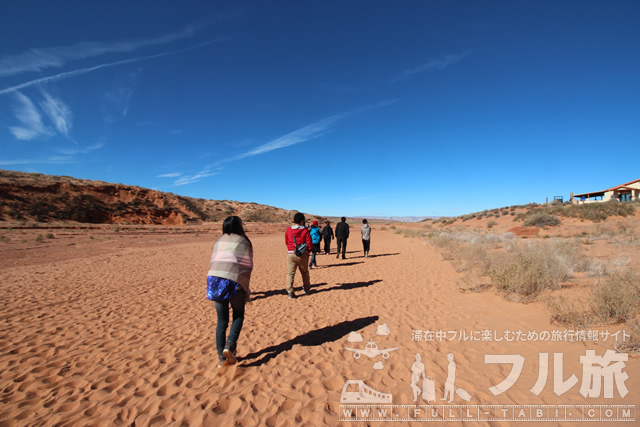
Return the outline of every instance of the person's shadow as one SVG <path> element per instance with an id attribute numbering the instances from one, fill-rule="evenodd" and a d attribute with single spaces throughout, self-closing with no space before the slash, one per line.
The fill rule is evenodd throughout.
<path id="1" fill-rule="evenodd" d="M 327 326 L 322 328 L 307 332 L 292 339 L 249 354 L 242 358 L 242 363 L 238 367 L 253 367 L 260 366 L 284 352 L 292 349 L 294 345 L 311 346 L 317 346 L 325 343 L 337 341 L 351 332 L 359 330 L 376 322 L 380 318 L 377 316 L 370 316 L 352 320 L 344 321 L 332 326 Z M 255 359 L 254 361 L 246 364 L 245 365 L 244 361 Z"/>
<path id="2" fill-rule="evenodd" d="M 251 301 L 255 301 L 261 299 L 266 298 L 277 295 L 281 295 L 286 296 L 288 292 L 284 289 L 276 289 L 278 290 L 260 291 L 251 293 Z M 325 286 L 327 285 L 326 281 L 321 283 L 311 285 L 312 289 L 321 286 Z M 302 290 L 301 286 L 293 289 L 296 291 L 300 291 Z"/>
<path id="3" fill-rule="evenodd" d="M 374 258 L 378 257 L 391 256 L 400 255 L 400 253 L 388 253 L 386 254 L 370 254 L 369 253 L 368 258 Z M 351 258 L 365 258 L 362 254 L 361 256 L 353 257 Z"/>
<path id="4" fill-rule="evenodd" d="M 332 291 L 337 290 L 348 290 L 366 287 L 370 286 L 374 284 L 383 281 L 380 279 L 375 279 L 377 280 L 372 280 L 365 282 L 345 283 L 329 288 L 315 290 L 312 286 L 312 292 L 317 294 L 319 293 Z"/>
<path id="5" fill-rule="evenodd" d="M 330 268 L 339 267 L 350 266 L 359 264 L 364 263 L 361 261 L 359 262 L 346 262 L 338 264 L 334 264 L 322 266 L 319 268 Z"/>

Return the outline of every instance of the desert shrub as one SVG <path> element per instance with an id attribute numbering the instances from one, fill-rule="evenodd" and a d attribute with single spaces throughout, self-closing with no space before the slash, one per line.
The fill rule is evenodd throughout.
<path id="1" fill-rule="evenodd" d="M 0 235 L 0 242 L 4 243 L 8 243 L 10 240 L 10 239 L 3 235 Z"/>
<path id="2" fill-rule="evenodd" d="M 585 328 L 591 327 L 594 323 L 594 319 L 590 312 L 588 303 L 581 300 L 574 301 L 562 296 L 551 297 L 546 300 L 547 309 L 551 312 L 551 321 L 561 324 L 568 327 Z"/>
<path id="3" fill-rule="evenodd" d="M 404 237 L 424 237 L 425 235 L 425 231 L 421 229 L 404 229 L 403 228 L 402 233 Z"/>
<path id="4" fill-rule="evenodd" d="M 588 274 L 588 276 L 593 277 L 601 277 L 607 275 L 608 271 L 605 263 L 599 260 L 590 259 L 588 262 L 585 270 Z"/>
<path id="5" fill-rule="evenodd" d="M 482 292 L 492 287 L 481 268 L 472 268 L 459 280 L 455 283 L 461 292 Z"/>
<path id="6" fill-rule="evenodd" d="M 382 226 L 380 230 L 382 231 L 386 231 L 387 229 L 387 227 L 383 226 Z"/>
<path id="7" fill-rule="evenodd" d="M 542 228 L 546 228 L 548 226 L 555 226 L 560 224 L 560 219 L 553 215 L 542 213 L 537 213 L 530 216 L 524 223 L 525 226 L 534 226 Z"/>
<path id="8" fill-rule="evenodd" d="M 640 316 L 634 316 L 636 317 L 626 322 L 625 328 L 629 333 L 630 336 L 628 340 L 618 345 L 617 348 L 619 351 L 626 352 L 633 351 L 637 352 L 640 351 Z"/>
<path id="9" fill-rule="evenodd" d="M 53 234 L 49 232 L 50 233 L 46 233 L 44 237 L 48 239 L 53 239 L 54 237 L 54 235 Z"/>
<path id="10" fill-rule="evenodd" d="M 493 220 L 489 220 L 487 224 L 488 229 L 489 228 L 491 228 L 496 225 L 497 225 L 497 222 Z"/>
<path id="11" fill-rule="evenodd" d="M 43 237 L 42 234 L 37 234 L 35 238 L 36 243 L 37 242 L 41 242 L 43 241 Z"/>
<path id="12" fill-rule="evenodd" d="M 594 290 L 593 295 L 593 305 L 595 314 L 604 322 L 611 323 L 624 322 L 634 317 L 640 304 L 640 280 L 637 274 L 630 270 L 608 276 L 605 281 Z"/>
<path id="13" fill-rule="evenodd" d="M 554 248 L 549 245 L 535 245 L 511 254 L 507 253 L 495 257 L 489 271 L 493 286 L 497 291 L 510 296 L 517 300 L 528 300 L 534 298 L 545 289 L 560 289 L 562 281 L 566 280 L 569 276 L 571 271 L 566 259 Z"/>

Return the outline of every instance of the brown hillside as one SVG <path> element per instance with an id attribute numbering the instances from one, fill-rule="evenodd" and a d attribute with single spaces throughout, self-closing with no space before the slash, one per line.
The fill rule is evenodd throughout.
<path id="1" fill-rule="evenodd" d="M 230 215 L 238 215 L 246 221 L 261 222 L 289 222 L 295 212 L 270 206 L 244 202 L 197 199 L 135 186 L 79 179 L 65 176 L 56 176 L 0 170 L 0 221 L 30 220 L 38 222 L 71 221 L 85 223 L 116 223 L 173 225 L 194 224 L 213 221 L 219 221 Z M 307 215 L 309 218 L 322 220 L 324 218 Z"/>

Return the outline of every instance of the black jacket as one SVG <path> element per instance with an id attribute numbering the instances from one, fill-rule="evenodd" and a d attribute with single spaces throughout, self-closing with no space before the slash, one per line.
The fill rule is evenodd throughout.
<path id="1" fill-rule="evenodd" d="M 334 233 L 332 227 L 331 229 L 330 225 L 326 225 L 322 230 L 322 234 L 324 238 L 325 239 L 329 239 L 334 237 Z"/>
<path id="2" fill-rule="evenodd" d="M 335 234 L 336 239 L 344 239 L 344 240 L 348 239 L 349 235 L 349 225 L 345 222 L 341 222 L 336 225 Z"/>

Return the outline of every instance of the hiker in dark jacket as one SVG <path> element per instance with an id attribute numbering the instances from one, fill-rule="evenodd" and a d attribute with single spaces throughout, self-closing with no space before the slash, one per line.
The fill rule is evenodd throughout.
<path id="1" fill-rule="evenodd" d="M 324 241 L 324 251 L 327 256 L 330 252 L 330 246 L 332 238 L 334 238 L 334 234 L 333 230 L 330 225 L 330 221 L 327 220 L 325 226 L 322 230 L 322 234 Z"/>
<path id="2" fill-rule="evenodd" d="M 349 236 L 349 226 L 346 222 L 346 218 L 342 216 L 341 222 L 336 225 L 335 234 L 336 239 L 337 243 L 337 253 L 336 258 L 339 258 L 341 247 L 342 249 L 342 259 L 346 259 L 346 252 L 347 240 Z"/>

